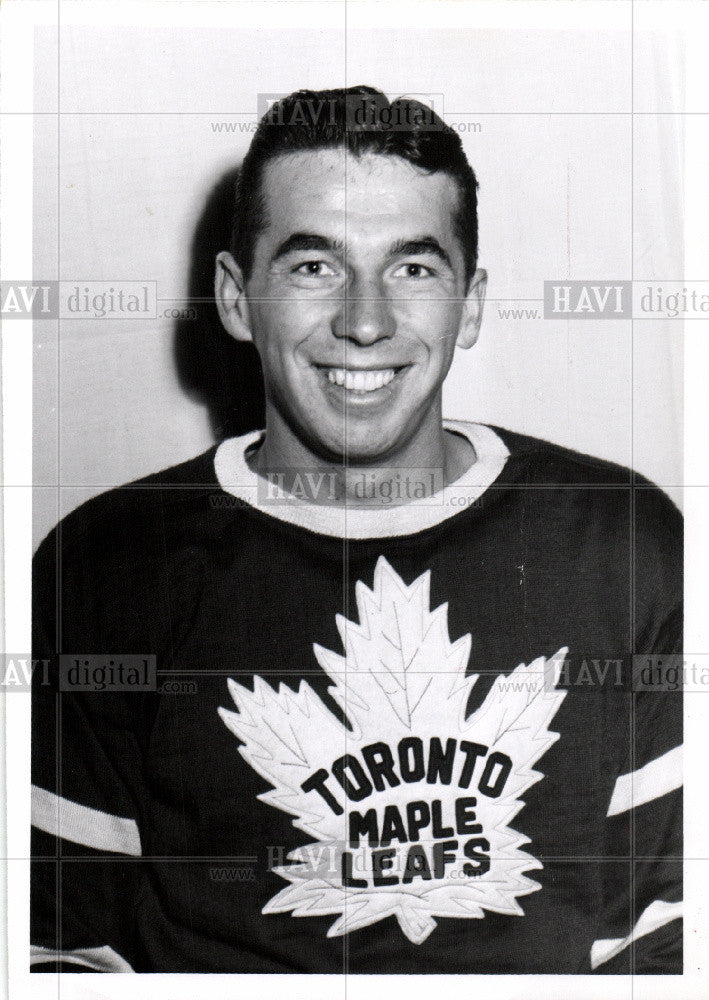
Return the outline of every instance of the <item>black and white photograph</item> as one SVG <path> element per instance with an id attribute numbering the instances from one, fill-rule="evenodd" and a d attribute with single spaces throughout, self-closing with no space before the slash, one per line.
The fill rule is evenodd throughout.
<path id="1" fill-rule="evenodd" d="M 685 998 L 705 996 L 707 868 L 703 766 L 709 667 L 702 581 L 706 564 L 706 390 L 709 278 L 703 281 L 702 158 L 709 146 L 705 92 L 695 84 L 707 13 L 697 1 L 299 0 L 147 0 L 121 6 L 111 0 L 17 0 L 2 12 L 3 217 L 9 219 L 2 246 L 5 776 L 9 997 L 224 997 L 428 995 L 434 984 L 456 996 Z"/>

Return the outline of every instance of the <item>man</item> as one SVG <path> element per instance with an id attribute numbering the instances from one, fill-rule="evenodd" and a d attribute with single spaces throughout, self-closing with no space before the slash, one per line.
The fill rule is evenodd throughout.
<path id="1" fill-rule="evenodd" d="M 65 664 L 34 689 L 34 942 L 38 968 L 211 972 L 657 973 L 681 971 L 680 700 L 676 694 L 633 690 L 632 656 L 672 653 L 681 649 L 681 521 L 660 490 L 629 470 L 501 429 L 442 419 L 441 389 L 456 347 L 474 345 L 480 327 L 486 276 L 477 266 L 476 181 L 456 134 L 426 107 L 361 88 L 290 95 L 264 116 L 242 168 L 231 250 L 217 258 L 216 295 L 222 324 L 235 339 L 254 342 L 262 361 L 266 398 L 266 431 L 227 440 L 197 459 L 94 499 L 67 518 L 37 552 L 35 583 L 36 656 Z M 182 695 L 134 690 L 79 690 L 70 672 L 103 657 L 107 667 L 130 656 L 156 659 L 161 686 L 187 679 Z"/>

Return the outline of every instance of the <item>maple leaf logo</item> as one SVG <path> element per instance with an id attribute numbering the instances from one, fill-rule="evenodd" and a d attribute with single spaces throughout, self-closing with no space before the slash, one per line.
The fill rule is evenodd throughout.
<path id="1" fill-rule="evenodd" d="M 360 581 L 355 585 L 359 623 L 335 616 L 345 656 L 313 644 L 317 661 L 333 682 L 330 692 L 350 724 L 349 730 L 325 705 L 304 679 L 296 692 L 282 684 L 277 691 L 256 675 L 253 693 L 230 678 L 227 684 L 238 712 L 219 708 L 222 720 L 241 742 L 240 755 L 273 787 L 258 798 L 294 816 L 293 825 L 315 841 L 290 852 L 287 864 L 273 870 L 290 884 L 270 900 L 263 913 L 292 912 L 293 916 L 338 915 L 327 936 L 341 935 L 394 915 L 407 939 L 420 945 L 437 925 L 434 917 L 481 918 L 487 910 L 508 915 L 524 915 L 517 898 L 541 888 L 524 873 L 544 866 L 521 848 L 530 841 L 508 825 L 524 806 L 521 796 L 544 775 L 533 766 L 560 736 L 547 728 L 567 693 L 555 689 L 567 649 L 497 677 L 479 710 L 466 718 L 466 706 L 479 674 L 466 675 L 471 643 L 470 634 L 449 642 L 446 604 L 430 611 L 428 570 L 408 587 L 384 558 L 379 557 L 371 590 Z"/>

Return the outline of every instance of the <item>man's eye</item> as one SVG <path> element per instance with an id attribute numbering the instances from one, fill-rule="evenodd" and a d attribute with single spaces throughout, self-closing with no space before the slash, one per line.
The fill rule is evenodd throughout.
<path id="1" fill-rule="evenodd" d="M 420 263 L 409 262 L 398 267 L 394 273 L 394 277 L 398 278 L 401 277 L 415 279 L 429 278 L 434 274 L 433 270 L 426 266 Z"/>
<path id="2" fill-rule="evenodd" d="M 293 269 L 293 273 L 301 275 L 318 277 L 323 276 L 332 276 L 336 273 L 331 266 L 325 262 L 320 260 L 310 260 L 302 263 Z"/>

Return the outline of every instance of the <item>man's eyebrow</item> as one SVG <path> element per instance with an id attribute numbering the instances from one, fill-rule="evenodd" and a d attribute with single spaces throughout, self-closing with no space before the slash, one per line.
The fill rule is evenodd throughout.
<path id="1" fill-rule="evenodd" d="M 452 269 L 452 265 L 449 256 L 436 238 L 432 236 L 425 236 L 410 240 L 400 240 L 391 245 L 389 249 L 389 256 L 393 257 L 397 256 L 410 255 L 414 256 L 424 254 L 432 254 L 444 262 L 448 267 Z"/>
<path id="2" fill-rule="evenodd" d="M 271 259 L 272 263 L 292 252 L 299 252 L 308 251 L 331 253 L 340 258 L 345 257 L 346 249 L 344 241 L 323 236 L 319 234 L 300 232 L 296 232 L 287 237 L 276 249 Z M 405 255 L 412 255 L 431 254 L 437 257 L 452 270 L 452 265 L 448 254 L 434 236 L 427 235 L 413 239 L 401 239 L 392 244 L 388 250 L 388 257 L 395 257 Z"/>
<path id="3" fill-rule="evenodd" d="M 305 251 L 328 252 L 340 257 L 344 255 L 345 246 L 343 241 L 329 238 L 321 235 L 301 232 L 297 232 L 290 235 L 278 246 L 272 257 L 272 262 L 292 252 Z"/>

